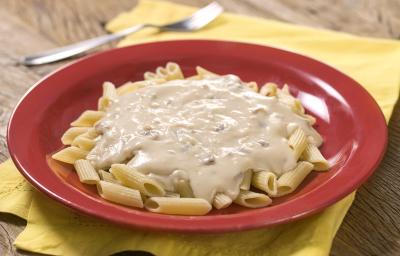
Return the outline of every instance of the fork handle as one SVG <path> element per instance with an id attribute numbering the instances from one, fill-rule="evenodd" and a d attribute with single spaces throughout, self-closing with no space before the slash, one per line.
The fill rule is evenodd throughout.
<path id="1" fill-rule="evenodd" d="M 116 33 L 104 35 L 83 41 L 58 48 L 48 51 L 43 52 L 33 55 L 24 57 L 21 61 L 23 64 L 28 66 L 45 64 L 50 63 L 71 57 L 87 51 L 94 48 L 107 43 L 117 40 L 130 34 L 138 31 L 150 25 L 141 24 L 126 29 Z"/>

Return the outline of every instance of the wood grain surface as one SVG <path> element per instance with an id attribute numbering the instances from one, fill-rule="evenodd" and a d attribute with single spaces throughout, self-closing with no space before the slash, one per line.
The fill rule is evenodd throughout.
<path id="1" fill-rule="evenodd" d="M 51 0 L 0 0 L 0 163 L 9 157 L 5 141 L 6 127 L 11 111 L 19 99 L 30 86 L 44 75 L 67 62 L 31 68 L 22 66 L 16 63 L 21 56 L 63 45 L 106 33 L 104 29 L 104 24 L 119 13 L 135 6 L 137 0 L 88 0 L 84 1 L 74 0 L 55 1 Z M 398 104 L 389 125 L 389 146 L 385 158 L 374 176 L 361 188 L 334 241 L 331 255 L 400 255 L 400 105 Z M 294 23 L 352 33 L 367 36 L 400 39 L 400 0 L 394 0 L 266 0 L 246 0 L 240 1 L 218 0 L 228 11 Z M 7 214 L 0 214 L 0 255 L 34 255 L 29 253 L 15 250 L 11 243 L 24 227 L 25 221 Z M 173 0 L 177 2 L 198 6 L 202 6 L 209 2 L 205 0 Z M 148 255 L 141 253 L 131 253 L 127 252 L 119 255 Z"/>

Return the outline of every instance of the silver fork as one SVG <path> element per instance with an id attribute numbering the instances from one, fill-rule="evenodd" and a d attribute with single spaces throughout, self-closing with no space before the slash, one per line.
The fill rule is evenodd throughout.
<path id="1" fill-rule="evenodd" d="M 21 61 L 23 64 L 28 66 L 46 64 L 68 58 L 79 54 L 104 44 L 117 40 L 142 29 L 150 27 L 157 28 L 161 31 L 173 31 L 188 32 L 200 29 L 207 25 L 223 12 L 223 7 L 216 2 L 212 2 L 212 3 L 204 7 L 185 19 L 172 23 L 163 25 L 147 24 L 140 24 L 115 33 L 101 36 L 63 47 L 58 48 L 48 51 L 29 56 L 24 57 Z"/>

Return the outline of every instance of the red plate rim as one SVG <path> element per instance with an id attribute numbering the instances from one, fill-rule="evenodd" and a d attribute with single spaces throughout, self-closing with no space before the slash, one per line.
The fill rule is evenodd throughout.
<path id="1" fill-rule="evenodd" d="M 381 110 L 375 101 L 364 88 L 351 78 L 337 70 L 321 62 L 299 54 L 271 47 L 254 44 L 217 40 L 171 40 L 141 44 L 108 50 L 85 57 L 58 69 L 43 78 L 29 89 L 16 106 L 10 118 L 7 131 L 7 142 L 11 158 L 22 175 L 39 190 L 54 199 L 69 207 L 80 211 L 86 214 L 108 220 L 118 224 L 155 231 L 170 231 L 200 233 L 215 233 L 233 231 L 238 231 L 280 224 L 303 218 L 320 211 L 338 201 L 359 187 L 374 171 L 382 159 L 387 145 L 387 129 L 385 119 Z M 51 76 L 64 71 L 76 65 L 88 62 L 100 56 L 111 55 L 116 52 L 124 52 L 128 53 L 131 48 L 156 47 L 167 44 L 174 48 L 178 45 L 217 45 L 230 44 L 239 47 L 252 47 L 277 52 L 283 55 L 290 55 L 294 60 L 303 62 L 309 71 L 318 66 L 318 71 L 327 74 L 338 76 L 357 92 L 360 100 L 350 104 L 359 108 L 368 108 L 368 115 L 374 116 L 374 124 L 367 124 L 363 129 L 378 129 L 376 136 L 365 138 L 369 140 L 368 144 L 373 144 L 378 153 L 374 159 L 368 159 L 369 167 L 360 171 L 350 181 L 341 176 L 335 176 L 324 185 L 314 189 L 312 193 L 307 194 L 308 199 L 313 201 L 313 205 L 300 204 L 286 204 L 281 207 L 278 212 L 270 210 L 266 219 L 263 210 L 256 212 L 241 212 L 238 216 L 228 215 L 214 215 L 197 217 L 160 215 L 137 211 L 134 215 L 138 218 L 130 218 L 116 212 L 106 213 L 99 211 L 102 207 L 101 203 L 82 196 L 83 201 L 78 202 L 68 195 L 63 190 L 37 179 L 35 175 L 19 161 L 14 132 L 14 126 L 19 118 L 19 110 L 25 101 L 29 100 L 29 95 Z M 356 151 L 352 160 L 364 161 L 363 157 Z M 342 184 L 339 190 L 337 184 Z M 302 198 L 296 198 L 292 201 L 296 201 Z M 251 218 L 251 222 L 247 221 Z"/>

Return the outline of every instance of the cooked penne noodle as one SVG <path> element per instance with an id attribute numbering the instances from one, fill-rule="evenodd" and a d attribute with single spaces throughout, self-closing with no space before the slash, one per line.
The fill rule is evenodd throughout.
<path id="1" fill-rule="evenodd" d="M 278 178 L 277 183 L 277 195 L 275 196 L 282 196 L 292 192 L 297 188 L 307 175 L 311 172 L 313 168 L 313 164 L 303 161 L 298 163 L 296 167 L 292 170 L 283 174 L 283 175 Z"/>
<path id="2" fill-rule="evenodd" d="M 266 96 L 271 97 L 276 96 L 277 92 L 277 88 L 278 88 L 276 84 L 274 83 L 269 82 L 269 83 L 264 84 L 259 91 L 260 94 Z"/>
<path id="3" fill-rule="evenodd" d="M 134 92 L 137 90 L 146 86 L 146 82 L 144 81 L 139 81 L 135 82 L 128 82 L 122 85 L 116 89 L 118 94 L 119 95 L 123 95 Z"/>
<path id="4" fill-rule="evenodd" d="M 244 171 L 243 177 L 242 184 L 241 182 L 240 189 L 243 190 L 249 190 L 251 185 L 252 178 L 253 172 L 254 171 L 250 169 L 245 172 Z"/>
<path id="5" fill-rule="evenodd" d="M 98 174 L 88 160 L 82 159 L 78 159 L 80 160 L 75 161 L 74 165 L 75 169 L 77 172 L 80 182 L 87 184 L 96 184 L 100 179 Z"/>
<path id="6" fill-rule="evenodd" d="M 198 78 L 199 79 L 201 79 L 205 77 L 206 76 L 219 76 L 219 75 L 208 70 L 200 66 L 196 66 L 196 70 Z"/>
<path id="7" fill-rule="evenodd" d="M 104 82 L 103 85 L 103 97 L 111 100 L 115 100 L 116 99 L 118 95 L 114 84 L 110 82 Z"/>
<path id="8" fill-rule="evenodd" d="M 227 207 L 232 204 L 232 199 L 228 196 L 222 193 L 216 193 L 216 194 L 213 201 L 213 206 L 217 209 L 222 209 Z"/>
<path id="9" fill-rule="evenodd" d="M 91 139 L 94 139 L 100 135 L 96 132 L 95 128 L 89 128 L 89 130 L 85 133 L 80 136 L 84 136 Z"/>
<path id="10" fill-rule="evenodd" d="M 289 88 L 287 84 L 283 84 L 285 85 L 279 90 L 281 94 L 285 94 L 291 96 L 293 98 L 290 93 Z"/>
<path id="11" fill-rule="evenodd" d="M 136 189 L 148 196 L 165 196 L 165 191 L 160 184 L 156 181 L 152 179 L 130 167 L 124 164 L 112 164 L 110 171 L 114 176 L 117 180 L 121 181 L 122 184 L 131 188 Z"/>
<path id="12" fill-rule="evenodd" d="M 251 82 L 246 83 L 246 84 L 249 88 L 255 92 L 258 92 L 258 86 L 256 82 L 253 81 Z"/>
<path id="13" fill-rule="evenodd" d="M 165 68 L 167 74 L 166 79 L 167 80 L 173 80 L 180 79 L 184 79 L 184 77 L 180 67 L 178 64 L 172 62 L 168 62 Z"/>
<path id="14" fill-rule="evenodd" d="M 289 146 L 294 150 L 295 158 L 298 159 L 305 149 L 307 145 L 307 137 L 304 132 L 301 128 L 297 128 L 290 136 L 288 142 Z"/>
<path id="15" fill-rule="evenodd" d="M 88 153 L 88 151 L 82 149 L 74 146 L 70 146 L 72 147 L 67 147 L 63 149 L 52 155 L 53 160 L 54 159 L 65 163 L 74 164 L 75 161 L 80 159 L 84 159 Z"/>
<path id="16" fill-rule="evenodd" d="M 76 137 L 86 132 L 91 128 L 87 127 L 71 127 L 62 135 L 61 140 L 64 145 L 71 145 L 71 144 Z"/>
<path id="17" fill-rule="evenodd" d="M 103 96 L 99 99 L 98 104 L 98 110 L 103 111 L 105 111 L 112 101 L 116 99 L 118 96 L 115 86 L 110 82 L 104 82 L 103 85 Z"/>
<path id="18" fill-rule="evenodd" d="M 105 113 L 103 111 L 99 111 L 87 110 L 88 111 L 84 111 L 76 120 L 71 123 L 71 126 L 86 127 L 91 127 L 99 120 L 103 117 L 104 117 Z"/>
<path id="19" fill-rule="evenodd" d="M 188 181 L 183 179 L 179 179 L 177 182 L 176 187 L 177 192 L 183 197 L 188 198 L 192 198 L 194 197 L 193 192 L 190 185 Z"/>
<path id="20" fill-rule="evenodd" d="M 157 74 L 152 72 L 147 71 L 149 72 L 145 72 L 144 75 L 144 79 L 147 80 L 151 80 L 158 79 L 161 77 Z"/>
<path id="21" fill-rule="evenodd" d="M 301 157 L 302 160 L 307 161 L 313 164 L 314 166 L 314 170 L 321 171 L 325 171 L 329 169 L 330 167 L 329 163 L 323 156 L 319 150 L 316 146 L 312 144 L 308 144 L 303 153 Z"/>
<path id="22" fill-rule="evenodd" d="M 113 183 L 120 184 L 122 183 L 116 179 L 115 178 L 111 173 L 103 170 L 99 170 L 98 173 L 99 175 L 101 180 Z"/>
<path id="23" fill-rule="evenodd" d="M 97 184 L 97 189 L 100 196 L 105 199 L 116 203 L 133 207 L 143 208 L 143 201 L 140 192 L 137 190 L 122 186 L 117 184 L 104 181 L 99 181 Z"/>
<path id="24" fill-rule="evenodd" d="M 269 195 L 276 195 L 277 193 L 277 177 L 273 172 L 267 171 L 258 171 L 253 173 L 252 182 L 251 184 L 256 188 L 257 188 L 265 192 Z"/>
<path id="25" fill-rule="evenodd" d="M 204 199 L 200 198 L 184 198 L 162 197 L 151 197 L 145 201 L 145 208 L 150 211 L 158 213 L 180 215 L 204 215 L 208 213 L 212 208 L 209 202 Z"/>
<path id="26" fill-rule="evenodd" d="M 267 195 L 250 191 L 247 191 L 241 190 L 238 196 L 237 197 L 234 201 L 235 203 L 245 207 L 252 208 L 257 208 L 264 207 L 272 203 L 272 201 Z"/>
<path id="27" fill-rule="evenodd" d="M 79 135 L 81 136 L 76 137 L 72 143 L 71 145 L 76 146 L 87 151 L 90 151 L 95 145 L 95 140 L 83 135 Z"/>
<path id="28" fill-rule="evenodd" d="M 310 115 L 306 114 L 302 115 L 307 119 L 310 125 L 314 125 L 316 122 L 316 118 Z"/>

